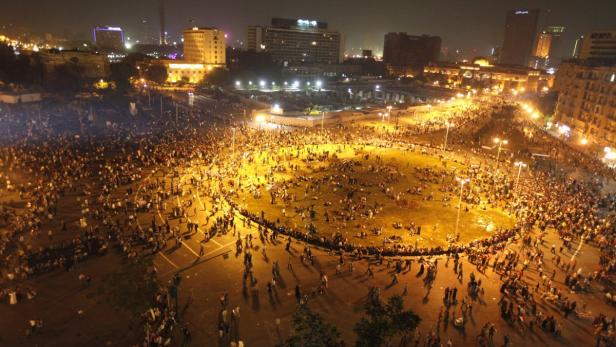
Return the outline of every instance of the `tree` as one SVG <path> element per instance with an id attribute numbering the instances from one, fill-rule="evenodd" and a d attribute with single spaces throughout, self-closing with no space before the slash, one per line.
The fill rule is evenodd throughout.
<path id="1" fill-rule="evenodd" d="M 83 85 L 83 81 L 79 67 L 73 63 L 69 62 L 69 63 L 62 64 L 55 67 L 53 71 L 47 87 L 54 92 L 70 92 L 70 93 L 79 91 Z"/>
<path id="2" fill-rule="evenodd" d="M 344 346 L 344 342 L 340 338 L 340 334 L 334 326 L 324 321 L 320 315 L 311 311 L 306 305 L 300 305 L 293 316 L 293 325 L 294 333 L 279 347 L 320 347 L 324 346 L 333 347 L 340 347 Z"/>
<path id="3" fill-rule="evenodd" d="M 147 79 L 156 83 L 161 84 L 165 83 L 167 80 L 168 76 L 166 67 L 163 65 L 157 64 L 153 64 L 155 65 L 152 65 L 147 69 L 145 74 Z"/>
<path id="4" fill-rule="evenodd" d="M 232 77 L 229 71 L 224 68 L 216 68 L 206 75 L 205 80 L 206 83 L 212 85 L 224 86 L 230 84 Z"/>
<path id="5" fill-rule="evenodd" d="M 365 306 L 366 317 L 362 317 L 356 325 L 354 329 L 358 337 L 356 344 L 359 347 L 375 347 L 387 345 L 393 337 L 399 334 L 407 334 L 415 329 L 421 321 L 420 317 L 410 310 L 405 311 L 403 306 L 404 302 L 401 296 L 395 295 L 389 298 L 385 304 L 381 299 L 377 288 L 371 288 Z"/>
<path id="6" fill-rule="evenodd" d="M 38 53 L 27 53 L 25 52 L 18 55 L 12 47 L 0 43 L 0 81 L 8 83 L 14 83 L 29 87 L 33 85 L 41 85 L 44 73 L 44 67 Z"/>
<path id="7" fill-rule="evenodd" d="M 137 71 L 134 66 L 124 62 L 114 63 L 110 65 L 111 71 L 111 79 L 115 82 L 118 92 L 125 92 L 129 90 L 130 86 L 130 78 L 137 76 Z"/>

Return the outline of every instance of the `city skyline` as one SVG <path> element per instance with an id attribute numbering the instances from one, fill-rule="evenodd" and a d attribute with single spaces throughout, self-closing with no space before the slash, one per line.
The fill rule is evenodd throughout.
<path id="1" fill-rule="evenodd" d="M 237 0 L 220 3 L 208 3 L 195 0 L 166 2 L 166 25 L 171 41 L 178 41 L 183 29 L 195 25 L 217 26 L 230 35 L 228 42 L 232 45 L 245 40 L 247 27 L 251 25 L 265 25 L 274 17 L 305 18 L 329 22 L 331 28 L 345 34 L 345 53 L 359 53 L 361 49 L 372 49 L 377 54 L 382 54 L 384 35 L 389 32 L 405 32 L 416 35 L 426 34 L 442 36 L 443 46 L 451 52 L 461 50 L 466 58 L 489 54 L 492 48 L 502 45 L 507 10 L 518 8 L 539 8 L 541 12 L 538 31 L 549 25 L 561 25 L 567 27 L 558 54 L 563 57 L 569 54 L 574 41 L 577 37 L 593 30 L 608 29 L 613 25 L 610 14 L 616 12 L 616 2 L 597 1 L 580 16 L 576 10 L 581 1 L 508 1 L 498 2 L 479 0 L 470 4 L 459 1 L 439 1 L 433 2 L 390 0 L 387 4 L 368 2 L 357 7 L 357 2 L 342 0 L 333 3 L 320 0 L 310 2 L 266 0 L 257 3 L 245 0 Z M 138 0 L 128 3 L 112 0 L 101 3 L 85 3 L 73 0 L 58 0 L 53 3 L 39 3 L 32 0 L 25 0 L 4 9 L 0 15 L 2 25 L 12 24 L 34 32 L 45 33 L 49 32 L 70 38 L 88 39 L 91 28 L 100 25 L 121 26 L 133 40 L 144 32 L 140 24 L 145 18 L 149 23 L 149 30 L 155 35 L 159 27 L 158 0 Z M 371 13 L 371 18 L 362 18 L 364 13 Z M 28 17 L 19 15 L 28 12 Z M 64 11 L 70 7 L 75 11 Z"/>

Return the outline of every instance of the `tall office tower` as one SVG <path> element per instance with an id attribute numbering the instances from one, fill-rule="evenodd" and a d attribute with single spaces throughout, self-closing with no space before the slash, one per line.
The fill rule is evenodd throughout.
<path id="1" fill-rule="evenodd" d="M 582 35 L 575 40 L 573 49 L 571 55 L 574 58 L 579 58 L 583 39 L 584 39 L 584 36 Z"/>
<path id="2" fill-rule="evenodd" d="M 431 62 L 438 62 L 441 48 L 441 38 L 437 36 L 428 36 L 426 35 L 418 36 L 392 32 L 385 35 L 383 57 L 383 61 L 388 65 L 400 67 L 410 67 L 418 69 L 422 69 L 426 65 Z"/>
<path id="3" fill-rule="evenodd" d="M 140 21 L 139 32 L 139 43 L 144 44 L 151 44 L 155 43 L 153 40 L 153 35 L 149 21 L 147 19 L 143 19 Z"/>
<path id="4" fill-rule="evenodd" d="M 335 64 L 342 61 L 343 35 L 337 31 L 329 30 L 327 23 L 313 20 L 272 18 L 271 26 L 249 26 L 247 33 L 247 49 L 259 52 L 267 52 L 271 54 L 273 61 L 281 63 L 314 63 Z"/>
<path id="5" fill-rule="evenodd" d="M 548 57 L 552 42 L 552 37 L 548 32 L 544 30 L 538 35 L 537 40 L 534 56 L 540 58 L 546 58 Z"/>
<path id="6" fill-rule="evenodd" d="M 537 35 L 536 44 L 530 66 L 534 68 L 540 68 L 544 69 L 558 65 L 559 60 L 557 55 L 558 55 L 560 40 L 561 36 L 565 29 L 563 26 L 550 26 Z"/>
<path id="7" fill-rule="evenodd" d="M 520 9 L 516 10 L 511 10 L 507 12 L 504 38 L 499 63 L 505 64 L 526 66 L 532 54 L 536 37 L 537 26 L 539 17 L 539 9 Z"/>
<path id="8" fill-rule="evenodd" d="M 167 33 L 166 35 L 165 18 L 165 7 L 164 0 L 159 0 L 159 15 L 160 23 L 159 44 L 161 45 L 165 45 L 167 44 L 166 39 Z"/>
<path id="9" fill-rule="evenodd" d="M 101 49 L 106 50 L 124 50 L 124 34 L 121 28 L 117 27 L 111 27 L 107 26 L 105 27 L 97 27 L 93 29 L 93 40 L 96 45 Z"/>
<path id="10" fill-rule="evenodd" d="M 592 32 L 584 37 L 582 41 L 579 56 L 580 59 L 616 59 L 616 30 L 606 30 L 604 31 L 598 31 Z"/>
<path id="11" fill-rule="evenodd" d="M 216 28 L 204 28 L 194 27 L 183 32 L 184 44 L 184 59 L 186 62 L 210 65 L 224 66 L 226 62 L 226 41 L 224 32 Z"/>

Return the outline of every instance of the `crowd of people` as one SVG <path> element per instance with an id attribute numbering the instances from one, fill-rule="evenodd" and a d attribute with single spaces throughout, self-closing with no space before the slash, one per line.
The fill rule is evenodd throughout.
<path id="1" fill-rule="evenodd" d="M 213 113 L 238 111 L 240 106 L 232 104 L 219 106 L 209 112 L 181 109 L 181 121 L 169 115 L 176 111 L 170 107 L 164 115 L 147 114 L 137 121 L 119 119 L 103 120 L 107 111 L 82 102 L 65 106 L 50 104 L 44 110 L 36 106 L 21 105 L 0 110 L 8 142 L 1 147 L 0 160 L 3 170 L 0 188 L 4 196 L 0 211 L 2 229 L 0 237 L 0 299 L 9 298 L 11 304 L 34 297 L 38 289 L 26 283 L 28 278 L 59 269 L 69 272 L 75 264 L 117 248 L 128 261 L 172 247 L 181 247 L 184 231 L 166 221 L 156 222 L 158 211 L 169 211 L 173 217 L 185 219 L 188 234 L 204 229 L 204 243 L 217 234 L 233 232 L 240 217 L 244 224 L 256 226 L 262 238 L 270 239 L 282 234 L 323 249 L 332 250 L 359 260 L 410 257 L 425 257 L 420 275 L 428 285 L 438 273 L 437 256 L 454 257 L 454 275 L 461 281 L 466 280 L 459 258 L 463 253 L 480 273 L 491 268 L 500 275 L 502 296 L 498 302 L 502 318 L 524 329 L 541 330 L 556 337 L 562 335 L 562 321 L 570 315 L 594 317 L 598 345 L 615 343 L 615 323 L 604 315 L 593 315 L 555 283 L 555 276 L 561 277 L 567 287 L 577 292 L 593 290 L 593 282 L 608 288 L 616 265 L 613 206 L 614 198 L 601 192 L 602 181 L 571 179 L 542 168 L 529 157 L 523 157 L 531 164 L 532 176 L 519 182 L 510 170 L 497 170 L 500 164 L 490 156 L 470 148 L 482 167 L 463 172 L 475 182 L 475 190 L 466 190 L 463 199 L 465 208 L 479 209 L 487 204 L 508 211 L 518 221 L 515 227 L 496 230 L 491 236 L 467 243 L 456 242 L 455 234 L 447 246 L 427 247 L 398 243 L 369 246 L 353 242 L 339 233 L 314 228 L 298 229 L 271 219 L 262 212 L 245 208 L 236 199 L 243 187 L 240 166 L 254 153 L 265 153 L 262 165 L 272 172 L 287 165 L 280 159 L 299 151 L 317 161 L 330 158 L 309 153 L 308 145 L 331 143 L 360 148 L 370 146 L 422 151 L 430 156 L 439 156 L 440 140 L 415 141 L 413 136 L 442 131 L 449 120 L 460 124 L 454 146 L 461 150 L 475 142 L 475 132 L 489 122 L 492 114 L 510 106 L 487 104 L 464 110 L 451 116 L 382 136 L 351 126 L 325 130 L 264 131 L 240 125 L 234 128 L 209 122 Z M 179 320 L 177 304 L 169 300 L 169 292 L 163 287 L 152 300 L 152 308 L 144 314 L 144 346 L 161 346 L 168 343 Z M 229 308 L 226 297 L 221 303 L 219 333 L 230 341 L 239 343 L 239 307 Z M 574 244 L 587 243 L 600 248 L 601 254 L 596 271 L 584 270 L 576 265 Z M 244 253 L 244 279 L 255 282 L 252 270 L 252 236 L 246 235 L 243 245 L 238 232 L 237 252 Z M 549 255 L 543 252 L 544 240 L 550 232 L 556 233 L 563 247 L 552 247 L 552 260 L 548 270 Z M 453 324 L 460 326 L 472 311 L 465 299 L 461 314 L 452 308 Z M 466 286 L 471 296 L 482 296 L 482 285 L 472 272 Z M 457 305 L 456 287 L 444 294 L 446 310 Z M 550 313 L 537 308 L 538 299 L 548 303 L 554 308 Z M 279 268 L 275 268 L 267 287 L 274 291 Z M 443 180 L 450 191 L 456 186 L 452 175 Z M 326 292 L 328 276 L 322 273 L 320 292 Z M 487 327 L 481 341 L 491 340 L 491 328 Z M 304 250 L 305 258 L 309 263 L 313 258 L 310 248 Z M 201 220 L 196 216 L 199 209 L 206 210 L 206 218 Z M 59 115 L 73 118 L 70 128 Z M 190 339 L 190 332 L 183 326 L 184 339 Z M 151 223 L 139 223 L 145 216 L 152 219 Z M 205 203 L 199 200 L 200 193 L 208 197 Z M 295 289 L 301 301 L 304 297 L 299 289 Z M 553 311 L 562 312 L 562 317 L 556 317 Z M 434 343 L 434 335 L 425 338 Z M 14 114 L 24 114 L 20 120 Z"/>

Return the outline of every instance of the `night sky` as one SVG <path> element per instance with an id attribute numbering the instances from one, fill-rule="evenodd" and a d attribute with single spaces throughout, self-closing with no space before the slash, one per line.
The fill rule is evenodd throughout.
<path id="1" fill-rule="evenodd" d="M 409 33 L 438 35 L 443 38 L 443 45 L 451 51 L 462 49 L 467 57 L 489 54 L 491 48 L 501 44 L 505 20 L 506 10 L 523 7 L 537 7 L 542 10 L 540 27 L 547 25 L 561 25 L 566 27 L 566 33 L 562 41 L 562 55 L 569 52 L 576 37 L 589 31 L 597 29 L 616 29 L 616 0 L 529 0 L 525 1 L 501 0 L 255 0 L 167 0 L 167 28 L 173 40 L 178 40 L 182 29 L 194 25 L 189 22 L 193 18 L 195 25 L 220 27 L 231 35 L 230 41 L 244 40 L 247 25 L 266 25 L 271 17 L 305 18 L 326 21 L 334 28 L 345 34 L 347 53 L 362 48 L 374 49 L 376 53 L 381 53 L 384 33 L 391 31 L 405 31 Z M 152 22 L 152 31 L 158 32 L 158 12 L 156 0 L 4 0 L 0 14 L 0 27 L 9 23 L 37 32 L 47 32 L 77 38 L 87 39 L 91 28 L 96 25 L 122 26 L 129 36 L 136 37 L 142 31 L 139 24 L 142 18 Z"/>

